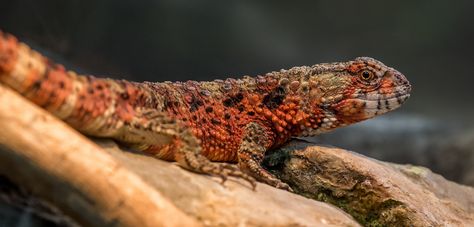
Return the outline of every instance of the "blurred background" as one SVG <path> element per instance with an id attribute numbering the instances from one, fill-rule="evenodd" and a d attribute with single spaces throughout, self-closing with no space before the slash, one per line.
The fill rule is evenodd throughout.
<path id="1" fill-rule="evenodd" d="M 42 53 L 78 72 L 137 81 L 202 80 L 253 75 L 295 66 L 347 60 L 360 56 L 374 57 L 404 73 L 414 86 L 410 100 L 399 110 L 382 117 L 311 139 L 315 142 L 346 148 L 384 161 L 425 166 L 451 180 L 474 186 L 474 28 L 473 17 L 474 1 L 467 0 L 449 1 L 438 0 L 422 1 L 272 1 L 144 0 L 140 1 L 124 0 L 95 1 L 75 0 L 11 0 L 0 3 L 0 29 L 13 34 Z"/>

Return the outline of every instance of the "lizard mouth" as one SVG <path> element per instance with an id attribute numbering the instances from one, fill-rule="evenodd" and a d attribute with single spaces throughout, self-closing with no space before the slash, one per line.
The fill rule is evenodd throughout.
<path id="1" fill-rule="evenodd" d="M 379 97 L 382 96 L 383 95 L 378 94 L 379 98 L 358 99 L 364 102 L 366 110 L 377 110 L 377 111 L 376 115 L 382 113 L 395 109 L 399 107 L 410 97 L 410 93 L 406 93 L 404 94 L 399 94 L 391 96 L 386 97 Z"/>

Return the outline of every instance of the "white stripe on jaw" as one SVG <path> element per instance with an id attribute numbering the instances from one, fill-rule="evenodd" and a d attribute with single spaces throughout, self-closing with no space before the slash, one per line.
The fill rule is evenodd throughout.
<path id="1" fill-rule="evenodd" d="M 409 95 L 407 94 L 408 95 L 404 95 L 397 97 L 387 99 L 371 100 L 361 100 L 366 103 L 365 107 L 365 111 L 368 115 L 373 116 L 382 114 L 397 108 L 400 107 L 403 102 L 408 99 Z"/>
<path id="2" fill-rule="evenodd" d="M 366 105 L 365 106 L 366 109 L 377 109 L 378 102 L 373 100 L 362 100 L 364 101 Z"/>

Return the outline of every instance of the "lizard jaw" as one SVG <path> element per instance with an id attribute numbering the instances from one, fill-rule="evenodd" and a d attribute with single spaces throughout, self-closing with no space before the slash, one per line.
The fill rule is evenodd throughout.
<path id="1" fill-rule="evenodd" d="M 365 107 L 365 117 L 366 119 L 374 117 L 388 112 L 396 109 L 400 107 L 410 96 L 410 94 L 400 94 L 402 95 L 398 95 L 391 97 L 383 97 L 376 99 L 373 100 L 369 99 L 364 99 L 366 100 L 360 99 L 357 101 L 362 102 L 363 102 Z"/>

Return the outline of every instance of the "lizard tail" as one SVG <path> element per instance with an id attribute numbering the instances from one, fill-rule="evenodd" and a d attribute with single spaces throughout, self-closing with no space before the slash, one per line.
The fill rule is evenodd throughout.
<path id="1" fill-rule="evenodd" d="M 73 73 L 67 73 L 61 65 L 54 64 L 37 52 L 30 49 L 26 44 L 18 42 L 16 38 L 9 34 L 0 31 L 0 82 L 15 90 L 38 105 L 52 112 L 59 113 L 69 95 L 73 92 L 73 83 L 74 77 Z"/>
<path id="2" fill-rule="evenodd" d="M 47 110 L 77 129 L 87 134 L 97 134 L 106 135 L 114 130 L 109 129 L 115 124 L 109 119 L 114 119 L 113 115 L 121 119 L 127 119 L 133 116 L 133 108 L 130 108 L 130 100 L 138 96 L 137 91 L 141 90 L 133 83 L 109 79 L 102 79 L 89 76 L 78 75 L 72 71 L 68 71 L 61 65 L 53 62 L 30 48 L 25 44 L 18 41 L 14 36 L 0 31 L 0 83 L 15 90 L 34 103 Z"/>

